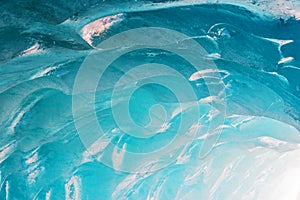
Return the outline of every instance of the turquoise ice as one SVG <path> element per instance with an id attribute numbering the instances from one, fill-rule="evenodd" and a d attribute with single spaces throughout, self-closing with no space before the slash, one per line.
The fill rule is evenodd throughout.
<path id="1" fill-rule="evenodd" d="M 13 0 L 0 5 L 0 199 L 44 199 L 48 200 L 73 199 L 149 199 L 278 199 L 300 199 L 300 53 L 300 6 L 298 1 L 241 1 L 235 0 L 205 1 L 93 1 L 77 0 L 73 2 L 21 1 Z M 170 32 L 143 32 L 143 36 L 131 35 L 132 42 L 142 38 L 156 38 L 170 43 L 145 48 L 141 41 L 123 47 L 116 39 L 114 44 L 104 42 L 125 31 L 152 27 L 179 32 L 187 38 L 165 34 Z M 94 90 L 76 90 L 76 77 L 86 63 L 93 65 L 87 76 L 78 84 Z M 198 66 L 194 66 L 184 57 L 177 54 L 190 51 Z M 118 54 L 105 71 L 98 66 Z M 89 88 L 97 75 L 103 71 L 102 78 Z M 206 51 L 194 51 L 194 41 Z M 205 143 L 209 146 L 207 154 L 201 154 Z M 94 55 L 99 56 L 91 64 L 87 59 Z M 104 133 L 98 138 L 98 125 Z M 80 134 L 86 135 L 85 142 Z M 83 104 L 77 104 L 74 99 L 78 100 Z M 129 114 L 125 113 L 125 104 Z"/>

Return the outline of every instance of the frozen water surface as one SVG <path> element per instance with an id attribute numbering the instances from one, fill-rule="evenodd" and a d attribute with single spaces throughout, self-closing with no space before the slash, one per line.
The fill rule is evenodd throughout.
<path id="1" fill-rule="evenodd" d="M 85 0 L 67 1 L 22 1 L 12 0 L 0 4 L 0 199 L 44 199 L 48 200 L 73 199 L 231 199 L 261 199 L 300 200 L 300 41 L 300 1 L 223 0 L 147 1 L 89 1 Z"/>

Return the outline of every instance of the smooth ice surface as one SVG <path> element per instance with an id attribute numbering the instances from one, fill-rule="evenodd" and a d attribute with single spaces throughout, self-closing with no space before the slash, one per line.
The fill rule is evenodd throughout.
<path id="1" fill-rule="evenodd" d="M 152 199 L 262 199 L 295 200 L 300 199 L 300 126 L 300 4 L 298 0 L 286 0 L 267 1 L 257 0 L 245 1 L 241 0 L 125 1 L 89 1 L 85 0 L 65 1 L 21 1 L 11 0 L 0 4 L 0 199 Z M 151 48 L 139 49 L 134 42 L 131 47 L 136 49 L 117 58 L 103 74 L 95 91 L 74 91 L 75 77 L 86 61 L 88 56 L 103 52 L 111 56 L 123 48 L 98 47 L 104 41 L 120 32 L 142 27 L 159 27 L 177 31 L 187 36 L 183 41 L 196 40 L 207 52 L 196 55 L 203 70 L 196 70 L 183 58 L 163 49 Z M 168 66 L 177 71 L 186 82 L 175 90 L 180 94 L 192 89 L 194 96 L 185 96 L 181 102 L 170 88 L 179 85 L 182 80 L 171 76 L 153 80 L 171 87 L 146 82 L 128 74 L 139 65 L 143 65 L 141 77 L 148 77 L 155 73 L 164 73 L 156 67 Z M 201 156 L 201 147 L 219 131 L 220 135 L 206 156 Z M 113 113 L 128 100 L 130 116 L 137 126 L 131 126 L 123 112 Z M 91 135 L 96 128 L 99 123 L 105 133 L 100 139 Z M 151 133 L 141 131 L 136 127 L 144 127 L 150 124 Z M 224 87 L 224 91 L 212 93 L 221 83 Z M 88 86 L 94 75 L 90 75 L 84 83 Z M 89 142 L 84 142 L 77 132 L 86 136 Z M 74 104 L 74 99 L 84 100 L 84 104 Z M 159 35 L 166 41 L 174 36 Z M 101 73 L 95 64 L 92 73 Z M 97 62 L 105 62 L 108 57 L 101 57 Z M 94 112 L 89 112 L 88 106 L 94 107 Z M 209 64 L 213 62 L 217 68 L 211 68 Z M 180 127 L 187 131 L 177 132 Z M 182 120 L 184 116 L 189 117 L 187 121 Z M 159 152 L 164 146 L 167 151 Z M 121 118 L 121 128 L 117 122 Z M 175 145 L 169 148 L 173 140 Z M 133 93 L 127 92 L 137 88 Z"/>

